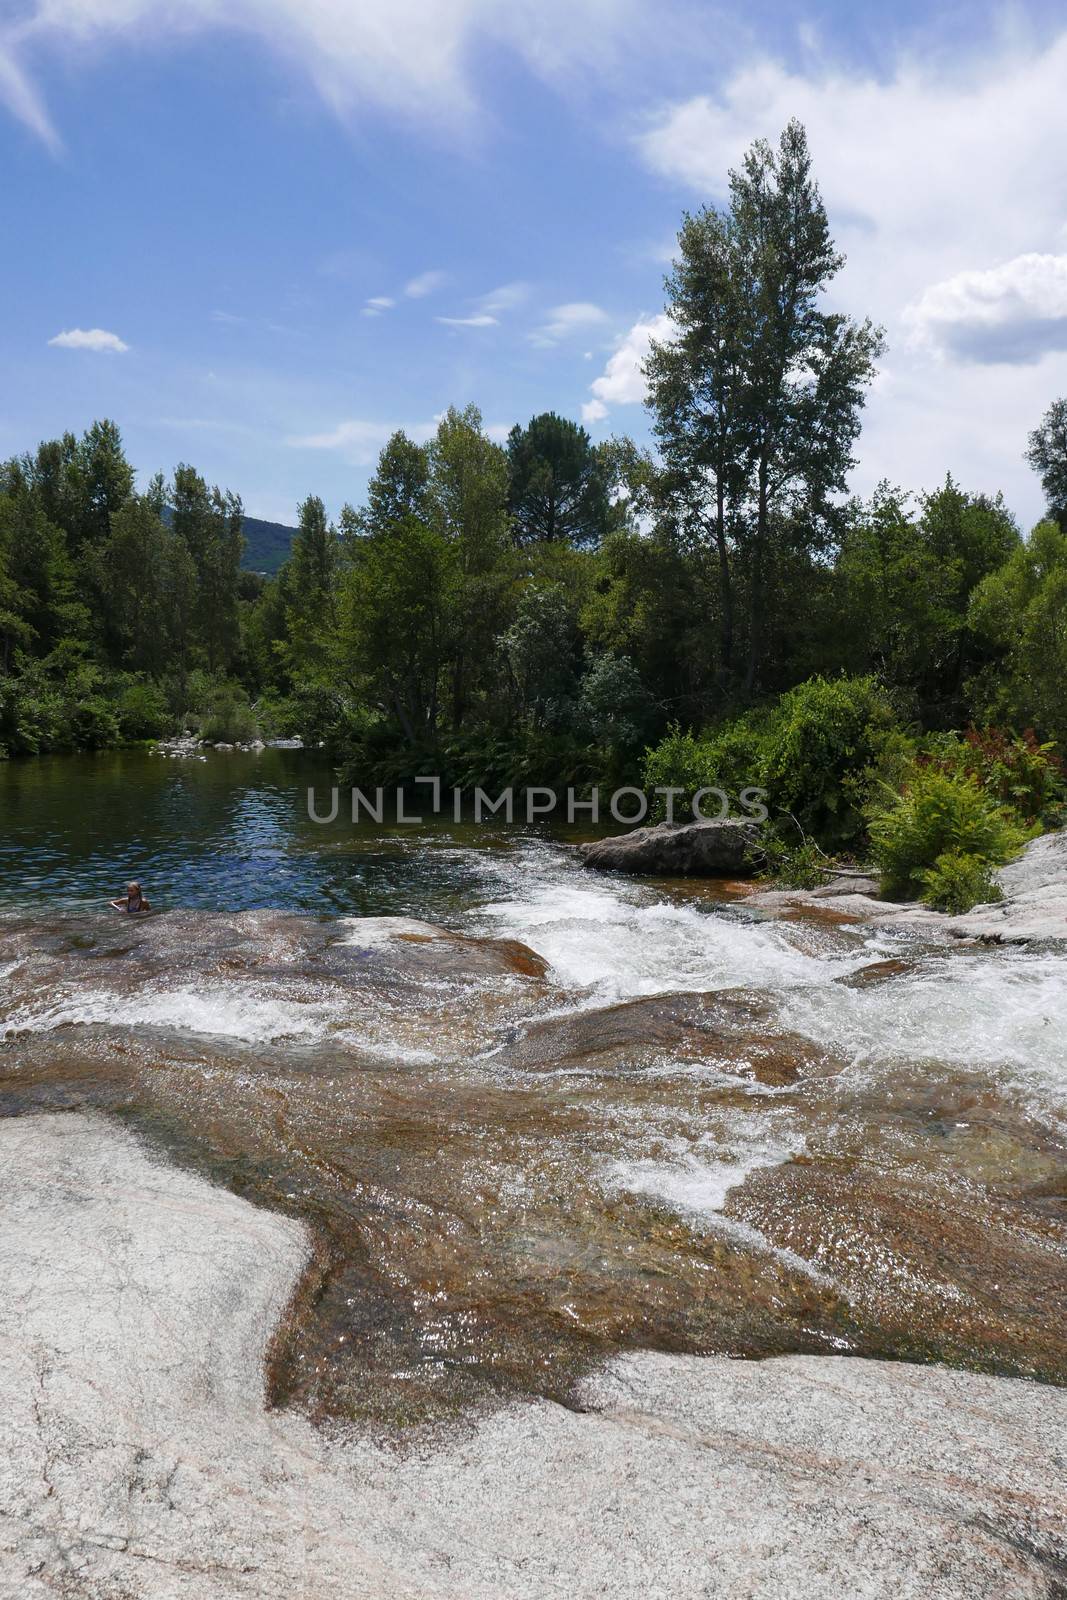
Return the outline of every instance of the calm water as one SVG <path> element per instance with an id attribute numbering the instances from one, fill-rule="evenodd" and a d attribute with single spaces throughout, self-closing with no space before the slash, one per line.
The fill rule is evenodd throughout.
<path id="1" fill-rule="evenodd" d="M 129 878 L 137 878 L 156 907 L 236 911 L 272 908 L 327 914 L 405 914 L 450 923 L 480 895 L 481 874 L 471 848 L 493 852 L 518 837 L 493 825 L 455 824 L 444 818 L 418 826 L 347 822 L 343 803 L 336 824 L 315 824 L 308 817 L 307 790 L 315 786 L 319 813 L 328 814 L 333 772 L 320 755 L 299 751 L 270 749 L 255 753 L 210 753 L 197 757 L 170 757 L 137 750 L 0 763 L 0 905 L 23 907 L 48 902 L 58 907 L 88 909 L 120 894 Z"/>

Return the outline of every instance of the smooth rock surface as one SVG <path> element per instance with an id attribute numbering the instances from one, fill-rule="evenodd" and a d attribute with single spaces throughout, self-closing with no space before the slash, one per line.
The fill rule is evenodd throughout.
<path id="1" fill-rule="evenodd" d="M 0 1589 L 10 1600 L 241 1600 L 245 1597 L 492 1600 L 606 1596 L 669 1600 L 1023 1600 L 1063 1596 L 1067 1559 L 1067 1391 L 940 1369 L 839 1358 L 790 1357 L 761 1363 L 642 1354 L 619 1360 L 586 1386 L 583 1411 L 533 1401 L 399 1453 L 358 1438 L 323 1437 L 298 1415 L 264 1409 L 262 1363 L 270 1333 L 307 1259 L 303 1228 L 156 1161 L 128 1134 L 101 1118 L 73 1114 L 9 1119 L 0 1128 Z"/>
<path id="2" fill-rule="evenodd" d="M 749 819 L 728 819 L 721 821 L 710 820 L 681 824 L 664 823 L 636 829 L 626 834 L 584 844 L 578 847 L 583 864 L 588 867 L 643 875 L 678 876 L 738 877 L 750 875 L 753 869 L 747 860 L 748 851 L 759 841 L 760 825 Z"/>
<path id="3" fill-rule="evenodd" d="M 775 911 L 797 906 L 816 906 L 888 928 L 913 928 L 920 933 L 995 943 L 1036 943 L 1067 940 L 1067 830 L 1042 836 L 1028 843 L 1018 859 L 995 874 L 1004 894 L 1003 901 L 977 906 L 962 915 L 946 915 L 922 904 L 891 902 L 877 898 L 877 882 L 865 878 L 836 879 L 814 890 L 761 890 L 750 897 L 750 903 Z"/>

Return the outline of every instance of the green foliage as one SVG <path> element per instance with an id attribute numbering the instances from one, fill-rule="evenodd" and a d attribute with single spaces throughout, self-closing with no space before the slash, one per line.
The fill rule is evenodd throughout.
<path id="1" fill-rule="evenodd" d="M 1037 429 L 1029 435 L 1027 460 L 1040 477 L 1046 497 L 1050 518 L 1059 522 L 1061 529 L 1067 534 L 1067 398 L 1060 398 L 1051 404 Z"/>
<path id="2" fill-rule="evenodd" d="M 922 874 L 924 900 L 935 909 L 952 914 L 963 914 L 978 904 L 986 904 L 998 901 L 1003 898 L 1002 890 L 993 878 L 990 863 L 979 856 L 954 849 L 943 853 L 936 858 L 933 866 Z"/>
<path id="3" fill-rule="evenodd" d="M 990 654 L 990 663 L 975 675 L 970 687 L 972 703 L 979 719 L 1035 729 L 1041 738 L 1054 740 L 1067 749 L 1067 533 L 1051 520 L 1037 525 L 1027 542 L 1016 549 L 1002 567 L 979 583 L 970 601 L 968 623 L 975 635 L 984 641 Z"/>
<path id="4" fill-rule="evenodd" d="M 814 678 L 783 695 L 767 732 L 762 778 L 772 815 L 784 812 L 795 819 L 804 832 L 828 847 L 839 848 L 854 844 L 864 833 L 863 804 L 871 770 L 880 758 L 895 727 L 894 711 L 883 689 L 873 677 L 830 680 Z"/>
<path id="5" fill-rule="evenodd" d="M 929 736 L 922 748 L 928 763 L 937 765 L 945 772 L 969 775 L 986 793 L 1028 825 L 1038 821 L 1051 826 L 1059 821 L 1067 791 L 1063 766 L 1053 742 L 1040 743 L 1031 729 L 1018 736 L 997 728 L 969 729 L 961 738 L 954 734 Z"/>
<path id="6" fill-rule="evenodd" d="M 679 815 L 690 805 L 695 794 L 703 788 L 720 788 L 734 799 L 746 787 L 762 787 L 766 756 L 766 733 L 755 716 L 750 715 L 733 721 L 699 736 L 684 730 L 676 723 L 655 747 L 646 751 L 642 782 L 647 792 L 653 793 L 657 788 L 682 790 L 674 809 Z M 661 796 L 654 804 L 654 815 L 662 817 L 666 809 L 666 798 Z"/>
<path id="7" fill-rule="evenodd" d="M 209 744 L 235 744 L 252 742 L 258 735 L 259 730 L 256 717 L 250 706 L 246 691 L 237 683 L 223 681 L 209 684 L 203 699 L 197 708 L 200 737 Z"/>
<path id="8" fill-rule="evenodd" d="M 940 858 L 953 854 L 969 858 L 987 867 L 1003 864 L 1016 854 L 1027 838 L 1027 831 L 967 774 L 949 774 L 933 764 L 918 762 L 912 769 L 900 794 L 889 794 L 871 806 L 870 835 L 874 856 L 881 873 L 883 893 L 892 898 L 918 898 L 928 891 L 927 874 L 937 869 Z M 959 871 L 950 865 L 945 872 Z"/>
<path id="9" fill-rule="evenodd" d="M 159 684 L 145 679 L 129 679 L 119 690 L 116 702 L 119 733 L 123 739 L 132 740 L 159 739 L 173 731 L 174 723 L 165 692 Z"/>
<path id="10" fill-rule="evenodd" d="M 550 411 L 535 417 L 524 427 L 515 426 L 508 437 L 509 503 L 517 543 L 567 541 L 577 546 L 597 544 L 609 527 L 611 513 L 605 469 L 584 428 Z"/>
<path id="11" fill-rule="evenodd" d="M 764 831 L 754 862 L 760 876 L 768 878 L 781 888 L 815 889 L 827 881 L 829 860 L 825 852 L 812 840 L 806 838 L 787 822 L 769 827 Z"/>

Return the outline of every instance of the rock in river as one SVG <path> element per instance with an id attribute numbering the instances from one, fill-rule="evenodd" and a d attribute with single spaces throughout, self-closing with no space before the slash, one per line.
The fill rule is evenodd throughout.
<path id="1" fill-rule="evenodd" d="M 678 824 L 666 823 L 636 829 L 627 834 L 580 845 L 579 852 L 585 866 L 634 874 L 678 877 L 687 876 L 736 877 L 750 875 L 752 870 L 747 858 L 760 837 L 760 824 L 750 819 L 725 819 Z"/>

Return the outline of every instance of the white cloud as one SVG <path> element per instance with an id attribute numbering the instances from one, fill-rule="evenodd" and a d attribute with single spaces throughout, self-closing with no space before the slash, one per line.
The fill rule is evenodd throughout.
<path id="1" fill-rule="evenodd" d="M 407 297 L 416 299 L 425 297 L 438 289 L 447 281 L 445 272 L 434 269 L 425 271 L 409 280 L 405 286 L 404 292 Z"/>
<path id="2" fill-rule="evenodd" d="M 376 317 L 395 307 L 396 303 L 395 299 L 382 295 L 368 298 L 363 306 L 361 314 L 365 317 Z"/>
<path id="3" fill-rule="evenodd" d="M 643 367 L 652 341 L 667 342 L 673 333 L 673 324 L 665 312 L 655 316 L 640 318 L 623 338 L 610 358 L 603 373 L 590 386 L 594 398 L 583 406 L 582 418 L 587 424 L 604 420 L 613 406 L 637 404 L 645 401 L 646 389 Z"/>
<path id="4" fill-rule="evenodd" d="M 523 281 L 515 281 L 502 285 L 483 296 L 479 302 L 479 308 L 484 314 L 495 315 L 514 310 L 526 302 L 530 294 L 530 285 Z"/>
<path id="5" fill-rule="evenodd" d="M 433 437 L 442 418 L 442 413 L 427 421 L 412 423 L 392 423 L 353 419 L 343 421 L 334 428 L 322 433 L 289 437 L 285 442 L 292 448 L 338 452 L 355 466 L 371 466 L 376 463 L 381 450 L 395 432 L 402 430 L 416 443 L 424 443 Z M 499 443 L 505 443 L 512 425 L 498 422 L 486 425 L 484 431 L 489 438 Z"/>
<path id="6" fill-rule="evenodd" d="M 1018 260 L 1063 251 L 1063 197 L 1067 189 L 1067 142 L 1063 137 L 1063 85 L 1067 78 L 1067 31 L 1040 48 L 1001 40 L 982 57 L 947 68 L 904 62 L 879 79 L 817 63 L 805 72 L 790 72 L 770 60 L 737 73 L 717 92 L 675 104 L 648 126 L 638 144 L 647 165 L 706 199 L 722 197 L 727 172 L 755 136 L 775 137 L 794 114 L 807 126 L 814 165 L 847 266 L 831 290 L 836 306 L 883 323 L 888 331 L 887 381 L 875 386 L 868 405 L 856 485 L 865 489 L 884 475 L 909 485 L 932 484 L 950 469 L 974 489 L 1002 488 L 1027 521 L 1040 512 L 1040 490 L 1021 458 L 1027 432 L 1067 381 L 1047 273 L 1023 292 Z M 977 338 L 975 306 L 984 293 L 993 293 L 1001 338 Z"/>
<path id="7" fill-rule="evenodd" d="M 607 313 L 599 306 L 591 302 L 570 302 L 549 309 L 546 322 L 529 336 L 532 342 L 540 346 L 550 346 L 575 333 L 582 332 L 607 321 Z"/>
<path id="8" fill-rule="evenodd" d="M 290 436 L 285 442 L 291 447 L 300 449 L 337 451 L 355 465 L 368 466 L 375 463 L 381 450 L 395 432 L 401 429 L 418 442 L 423 442 L 431 437 L 436 429 L 433 421 L 414 424 L 389 423 L 355 419 L 344 420 L 328 432 L 306 435 Z"/>
<path id="9" fill-rule="evenodd" d="M 498 325 L 498 319 L 494 316 L 484 313 L 479 313 L 464 317 L 437 316 L 436 321 L 444 325 L 460 328 L 483 328 Z"/>
<path id="10" fill-rule="evenodd" d="M 61 149 L 61 142 L 41 99 L 14 57 L 0 45 L 0 104 L 4 105 L 55 154 Z"/>
<path id="11" fill-rule="evenodd" d="M 605 78 L 634 53 L 637 38 L 654 32 L 641 0 L 449 0 L 23 0 L 21 18 L 3 30 L 7 54 L 0 59 L 0 97 L 17 117 L 54 148 L 59 143 L 41 101 L 25 72 L 30 53 L 57 46 L 131 41 L 165 49 L 171 41 L 209 30 L 248 33 L 309 79 L 322 99 L 341 115 L 373 105 L 415 120 L 464 124 L 478 108 L 471 84 L 470 57 L 488 44 L 507 48 L 542 80 L 557 83 L 596 73 Z"/>
<path id="12" fill-rule="evenodd" d="M 122 353 L 128 351 L 129 347 L 117 334 L 98 328 L 85 330 L 77 328 L 59 333 L 48 341 L 48 345 L 68 349 L 76 349 L 107 353 Z"/>
<path id="13" fill-rule="evenodd" d="M 1027 364 L 1040 359 L 1046 352 L 1067 350 L 1067 255 L 1027 253 L 990 270 L 963 272 L 929 287 L 903 311 L 903 323 L 911 329 L 915 343 L 965 361 L 990 364 Z"/>

